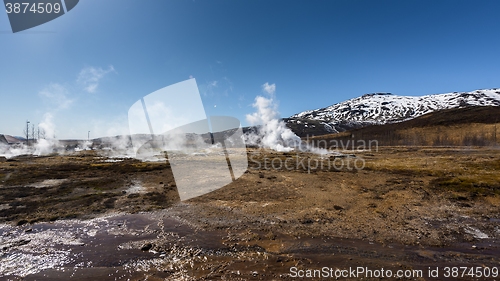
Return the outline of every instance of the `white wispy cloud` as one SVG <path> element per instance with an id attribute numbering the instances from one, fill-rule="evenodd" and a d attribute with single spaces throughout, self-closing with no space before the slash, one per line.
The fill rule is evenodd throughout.
<path id="1" fill-rule="evenodd" d="M 39 96 L 46 102 L 57 107 L 56 109 L 66 109 L 70 107 L 74 101 L 74 100 L 70 98 L 70 94 L 67 88 L 61 84 L 55 83 L 51 83 L 39 92 Z"/>
<path id="2" fill-rule="evenodd" d="M 212 80 L 214 81 L 208 81 L 200 86 L 200 90 L 204 97 L 205 96 L 211 96 L 211 97 L 215 96 L 217 92 L 216 88 L 220 87 L 219 86 L 219 82 L 216 80 Z"/>
<path id="3" fill-rule="evenodd" d="M 267 93 L 272 96 L 275 94 L 276 89 L 276 85 L 273 83 L 274 84 L 269 84 L 267 81 L 266 83 L 262 85 L 262 87 L 263 91 Z"/>
<path id="4" fill-rule="evenodd" d="M 89 66 L 82 69 L 78 76 L 77 82 L 83 85 L 85 91 L 89 93 L 95 93 L 99 85 L 100 80 L 107 74 L 115 71 L 114 67 L 111 64 L 107 69 L 103 69 L 99 67 L 97 68 Z"/>

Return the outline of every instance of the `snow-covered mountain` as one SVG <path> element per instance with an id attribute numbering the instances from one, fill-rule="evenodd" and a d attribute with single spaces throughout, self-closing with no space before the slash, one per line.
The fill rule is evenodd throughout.
<path id="1" fill-rule="evenodd" d="M 368 94 L 323 108 L 314 110 L 306 111 L 296 114 L 285 120 L 290 127 L 297 126 L 305 128 L 323 126 L 324 131 L 334 133 L 373 124 L 382 124 L 398 122 L 411 119 L 435 111 L 447 109 L 471 106 L 500 106 L 500 89 L 494 89 L 480 90 L 469 92 L 459 92 L 421 96 L 400 96 L 387 93 L 380 93 Z"/>

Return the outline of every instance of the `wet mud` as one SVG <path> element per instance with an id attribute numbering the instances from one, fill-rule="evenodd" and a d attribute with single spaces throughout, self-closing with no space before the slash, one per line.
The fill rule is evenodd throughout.
<path id="1" fill-rule="evenodd" d="M 411 246 L 394 243 L 384 244 L 361 240 L 326 237 L 294 237 L 280 233 L 272 237 L 256 231 L 250 235 L 248 230 L 233 231 L 221 230 L 203 230 L 178 219 L 178 214 L 192 207 L 184 204 L 169 210 L 138 214 L 119 214 L 87 220 L 70 220 L 21 226 L 3 226 L 0 230 L 2 253 L 1 280 L 145 280 L 217 280 L 223 278 L 231 280 L 291 280 L 290 267 L 309 269 L 363 267 L 375 269 L 421 269 L 425 272 L 428 267 L 464 266 L 499 267 L 500 248 L 497 240 L 488 239 L 478 243 L 463 243 L 447 247 Z M 421 278 L 428 281 L 433 278 Z"/>

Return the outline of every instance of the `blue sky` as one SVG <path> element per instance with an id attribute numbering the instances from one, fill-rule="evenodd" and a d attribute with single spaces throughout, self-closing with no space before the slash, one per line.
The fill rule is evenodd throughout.
<path id="1" fill-rule="evenodd" d="M 355 1 L 307 1 L 161 0 L 82 0 L 71 12 L 48 23 L 12 35 L 6 12 L 0 12 L 0 95 L 0 133 L 22 135 L 26 119 L 35 124 L 52 116 L 57 138 L 86 138 L 90 129 L 92 137 L 127 133 L 127 115 L 129 107 L 140 98 L 156 90 L 192 77 L 196 78 L 207 114 L 236 116 L 246 125 L 245 115 L 253 112 L 252 103 L 257 95 L 264 95 L 262 88 L 263 83 L 275 84 L 280 113 L 284 117 L 306 110 L 323 107 L 371 92 L 389 92 L 401 95 L 419 95 L 500 87 L 500 22 L 497 14 L 500 9 L 500 1 Z"/>

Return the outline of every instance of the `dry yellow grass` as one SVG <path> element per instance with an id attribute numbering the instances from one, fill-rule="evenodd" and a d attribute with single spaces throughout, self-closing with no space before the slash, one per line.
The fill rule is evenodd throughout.
<path id="1" fill-rule="evenodd" d="M 496 149 L 468 149 L 463 147 L 449 148 L 381 148 L 384 153 L 378 154 L 366 161 L 366 168 L 370 170 L 411 174 L 421 176 L 431 176 L 436 187 L 450 191 L 463 192 L 471 194 L 493 195 L 500 194 L 500 150 Z M 390 153 L 390 150 L 397 150 L 396 153 Z"/>

